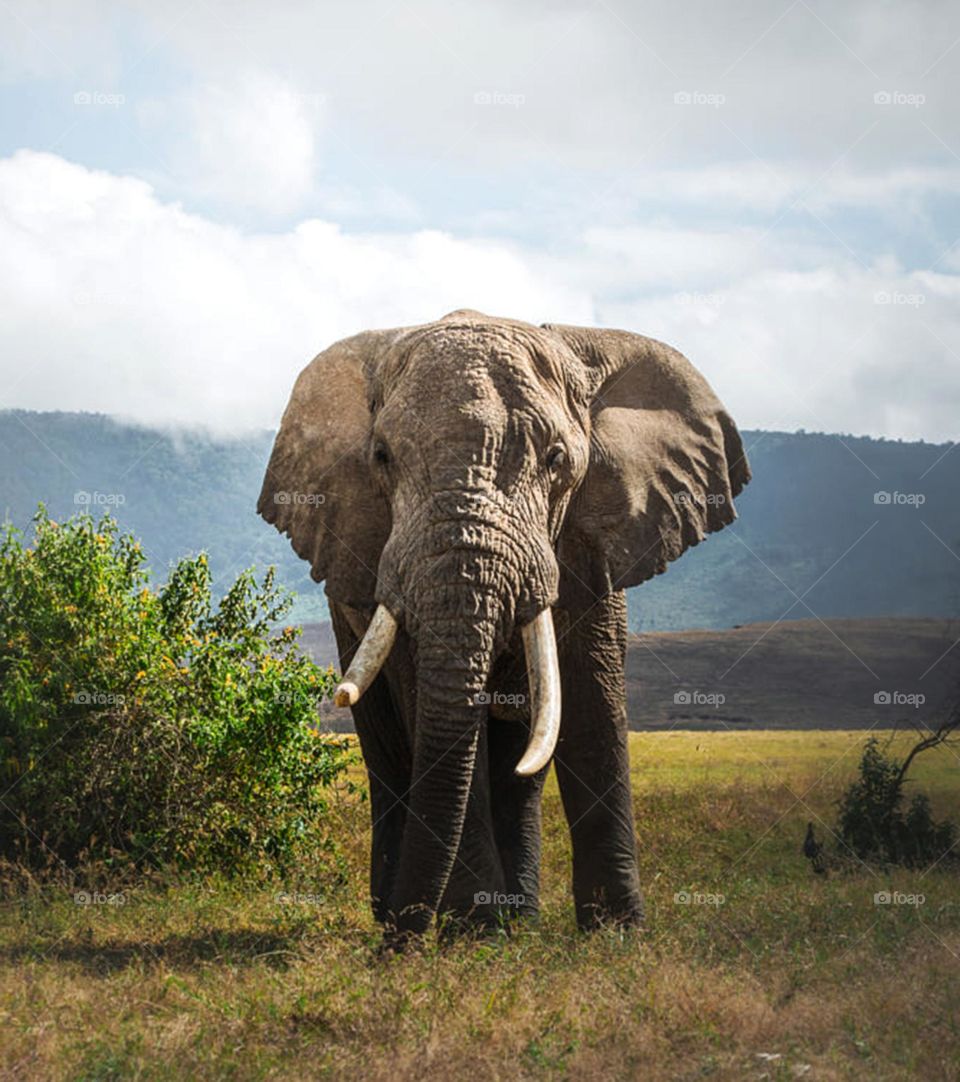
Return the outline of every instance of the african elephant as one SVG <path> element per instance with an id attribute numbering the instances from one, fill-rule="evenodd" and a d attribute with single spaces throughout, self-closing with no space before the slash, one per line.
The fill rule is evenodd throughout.
<path id="1" fill-rule="evenodd" d="M 400 943 L 427 930 L 435 914 L 448 914 L 454 927 L 538 911 L 541 790 L 553 757 L 573 850 L 573 891 L 579 927 L 642 921 L 629 776 L 624 684 L 626 589 L 665 570 L 669 561 L 736 517 L 732 500 L 751 477 L 737 429 L 706 382 L 681 354 L 660 342 L 624 331 L 530 324 L 462 309 L 426 325 L 362 333 L 332 345 L 305 368 L 296 383 L 274 444 L 258 505 L 259 514 L 286 534 L 326 591 L 345 675 L 336 700 L 352 709 L 369 777 L 373 824 L 370 888 L 375 917 L 386 927 L 386 941 Z"/>

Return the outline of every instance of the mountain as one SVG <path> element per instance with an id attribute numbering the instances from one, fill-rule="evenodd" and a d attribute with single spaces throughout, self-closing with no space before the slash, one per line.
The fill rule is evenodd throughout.
<path id="1" fill-rule="evenodd" d="M 894 616 L 947 617 L 960 613 L 960 453 L 946 445 L 823 434 L 746 431 L 744 437 L 755 478 L 738 500 L 739 522 L 684 555 L 666 574 L 629 592 L 631 630 L 645 632 L 689 628 L 714 628 L 781 619 Z M 225 586 L 242 567 L 276 564 L 280 581 L 296 592 L 295 621 L 321 621 L 328 615 L 323 594 L 285 540 L 255 514 L 255 503 L 274 434 L 266 431 L 231 439 L 215 439 L 198 432 L 151 430 L 97 414 L 0 411 L 0 450 L 5 466 L 0 482 L 0 507 L 8 520 L 26 529 L 40 500 L 55 518 L 82 509 L 109 511 L 142 540 L 158 576 L 181 554 L 207 549 L 216 583 Z"/>
<path id="2" fill-rule="evenodd" d="M 950 616 L 960 612 L 960 454 L 956 446 L 822 434 L 744 431 L 743 435 L 754 478 L 737 501 L 739 521 L 683 556 L 664 575 L 631 592 L 631 629 L 666 630 L 687 627 L 723 627 L 757 621 L 819 617 Z"/>
<path id="3" fill-rule="evenodd" d="M 0 450 L 5 466 L 0 482 L 0 505 L 6 518 L 21 528 L 27 528 L 40 500 L 54 518 L 65 517 L 77 511 L 108 512 L 141 539 L 156 575 L 163 578 L 169 565 L 185 554 L 208 551 L 215 587 L 225 588 L 240 570 L 254 565 L 261 569 L 275 563 L 280 581 L 298 594 L 294 618 L 324 620 L 328 614 L 321 588 L 310 580 L 308 566 L 294 554 L 287 541 L 259 518 L 254 508 L 274 435 L 270 431 L 233 439 L 214 439 L 194 431 L 164 432 L 127 424 L 103 415 L 61 412 L 30 412 L 0 411 Z"/>

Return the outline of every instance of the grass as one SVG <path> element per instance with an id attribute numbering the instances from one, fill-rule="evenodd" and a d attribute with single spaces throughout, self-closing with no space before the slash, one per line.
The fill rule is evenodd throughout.
<path id="1" fill-rule="evenodd" d="M 441 1078 L 848 1079 L 955 1078 L 960 1074 L 960 878 L 949 860 L 927 871 L 885 871 L 856 864 L 817 878 L 799 851 L 808 819 L 833 823 L 836 797 L 855 771 L 865 734 L 846 732 L 632 734 L 641 872 L 649 909 L 645 934 L 576 934 L 568 885 L 569 845 L 555 785 L 545 795 L 544 915 L 540 927 L 497 943 L 460 942 L 380 963 L 374 956 L 377 935 L 365 902 L 368 808 L 345 802 L 336 813 L 345 856 L 340 883 L 306 874 L 300 884 L 160 883 L 122 889 L 124 903 L 76 904 L 72 892 L 47 886 L 23 890 L 0 908 L 0 1076 L 33 1079 L 268 1079 L 286 1077 Z M 957 758 L 940 749 L 921 758 L 916 774 L 940 815 L 960 816 Z M 878 890 L 924 896 L 921 904 L 875 905 Z M 723 896 L 722 904 L 677 903 L 677 893 Z"/>

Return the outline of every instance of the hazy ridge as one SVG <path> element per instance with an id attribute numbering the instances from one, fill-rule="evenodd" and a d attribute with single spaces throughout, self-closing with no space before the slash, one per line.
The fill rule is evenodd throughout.
<path id="1" fill-rule="evenodd" d="M 665 574 L 630 593 L 631 627 L 637 631 L 728 627 L 751 622 L 820 617 L 951 616 L 960 611 L 960 454 L 948 446 L 821 434 L 746 431 L 744 435 L 755 478 L 738 501 L 740 522 L 688 553 Z M 166 432 L 130 425 L 99 414 L 0 411 L 0 448 L 5 466 L 0 481 L 0 504 L 7 519 L 27 527 L 40 499 L 57 518 L 83 507 L 109 510 L 141 538 L 158 573 L 181 554 L 207 549 L 218 584 L 246 566 L 276 564 L 280 580 L 299 594 L 293 618 L 302 621 L 326 619 L 323 594 L 285 540 L 256 516 L 255 504 L 273 435 L 266 431 L 233 439 L 215 439 L 196 432 Z M 877 493 L 890 493 L 890 503 L 876 503 Z"/>

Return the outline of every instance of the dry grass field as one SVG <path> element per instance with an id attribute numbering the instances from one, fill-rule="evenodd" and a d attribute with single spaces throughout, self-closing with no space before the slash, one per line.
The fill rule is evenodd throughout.
<path id="1" fill-rule="evenodd" d="M 120 884 L 78 902 L 73 889 L 36 886 L 8 894 L 0 912 L 0 1077 L 17 1079 L 262 1079 L 303 1078 L 442 1079 L 640 1078 L 645 1079 L 946 1079 L 960 1077 L 960 876 L 949 858 L 928 869 L 887 871 L 854 863 L 814 877 L 800 850 L 807 821 L 833 823 L 837 795 L 854 774 L 864 732 L 642 733 L 632 735 L 637 825 L 649 924 L 641 936 L 610 931 L 585 937 L 575 931 L 568 882 L 569 844 L 554 784 L 547 794 L 542 925 L 498 941 L 434 945 L 385 963 L 375 958 L 377 936 L 365 903 L 368 807 L 345 798 L 333 813 L 343 852 L 337 877 L 319 868 L 286 885 L 247 883 Z M 931 796 L 936 813 L 960 818 L 960 765 L 951 750 L 921 756 L 914 778 Z"/>

